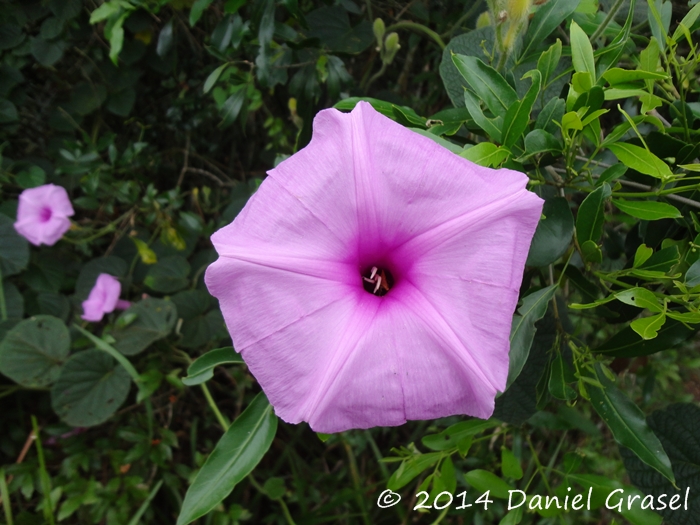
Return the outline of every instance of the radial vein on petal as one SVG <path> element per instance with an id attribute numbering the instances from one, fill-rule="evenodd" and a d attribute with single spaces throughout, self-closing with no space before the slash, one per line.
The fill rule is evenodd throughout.
<path id="1" fill-rule="evenodd" d="M 266 253 L 243 252 L 238 250 L 234 252 L 221 251 L 220 256 L 251 264 L 289 272 L 339 283 L 347 284 L 350 268 L 347 264 L 335 261 L 324 261 L 317 259 L 281 254 L 277 255 Z"/>
<path id="2" fill-rule="evenodd" d="M 452 352 L 454 356 L 481 379 L 486 384 L 490 386 L 497 391 L 498 389 L 483 372 L 469 349 L 462 341 L 441 313 L 420 289 L 411 283 L 408 283 L 414 291 L 414 299 L 422 305 L 412 305 L 410 300 L 406 302 L 409 306 L 426 324 L 436 336 L 443 341 Z"/>

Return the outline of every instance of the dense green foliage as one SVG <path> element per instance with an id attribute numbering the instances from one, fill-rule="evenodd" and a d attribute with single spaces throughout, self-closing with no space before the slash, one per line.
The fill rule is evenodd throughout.
<path id="1" fill-rule="evenodd" d="M 381 2 L 269 0 L 24 0 L 0 5 L 0 494 L 3 523 L 35 524 L 240 523 L 580 523 L 687 524 L 700 524 L 700 363 L 692 343 L 700 324 L 700 106 L 698 85 L 700 4 L 667 1 L 550 0 L 537 5 L 522 0 Z M 218 306 L 203 284 L 203 272 L 216 257 L 209 240 L 211 233 L 234 219 L 271 167 L 309 142 L 313 115 L 322 108 L 352 109 L 361 97 L 389 117 L 478 164 L 522 170 L 546 204 L 530 252 L 511 336 L 509 387 L 497 400 L 494 419 L 483 421 L 457 417 L 327 436 L 279 421 L 231 343 Z M 71 230 L 54 246 L 33 247 L 13 229 L 20 192 L 47 183 L 65 186 L 76 210 Z M 118 277 L 131 307 L 94 324 L 81 320 L 81 306 L 101 272 Z M 690 511 L 651 510 L 604 507 L 608 493 L 623 486 L 628 494 L 670 494 L 691 488 Z M 593 495 L 591 510 L 535 509 L 507 509 L 509 490 L 565 498 L 569 490 Z M 401 494 L 403 501 L 387 509 L 376 504 L 385 488 Z"/>

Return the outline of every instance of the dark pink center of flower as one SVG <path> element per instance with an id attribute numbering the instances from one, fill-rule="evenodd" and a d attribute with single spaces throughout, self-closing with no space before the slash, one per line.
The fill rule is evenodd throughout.
<path id="1" fill-rule="evenodd" d="M 372 266 L 362 272 L 362 281 L 364 290 L 378 296 L 383 296 L 387 294 L 393 286 L 395 281 L 393 276 L 389 269 L 385 267 Z"/>
<path id="2" fill-rule="evenodd" d="M 52 216 L 52 211 L 50 207 L 43 207 L 41 210 L 39 215 L 40 217 L 41 222 L 46 222 L 50 220 Z"/>

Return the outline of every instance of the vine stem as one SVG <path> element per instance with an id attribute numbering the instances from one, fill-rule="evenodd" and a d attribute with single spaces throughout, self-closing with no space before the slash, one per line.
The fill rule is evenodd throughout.
<path id="1" fill-rule="evenodd" d="M 44 517 L 49 520 L 50 525 L 55 525 L 53 509 L 53 503 L 51 499 L 51 484 L 46 465 L 42 446 L 40 438 L 38 423 L 35 416 L 31 415 L 33 431 L 35 438 L 35 442 L 40 469 L 40 479 L 45 500 L 44 511 Z"/>
<path id="2" fill-rule="evenodd" d="M 201 383 L 200 386 L 208 403 L 210 407 L 214 413 L 220 425 L 221 425 L 225 432 L 230 428 L 230 424 L 225 417 L 220 411 L 208 388 L 205 383 Z"/>
<path id="3" fill-rule="evenodd" d="M 405 28 L 406 29 L 410 29 L 421 32 L 428 36 L 438 44 L 443 51 L 446 46 L 444 42 L 440 36 L 436 32 L 425 26 L 421 24 L 415 22 L 405 21 L 400 21 L 386 28 L 386 32 L 388 33 L 397 29 Z"/>
<path id="4" fill-rule="evenodd" d="M 590 38 L 590 41 L 593 42 L 603 33 L 609 24 L 616 15 L 620 9 L 624 2 L 624 0 L 617 0 L 608 13 L 606 17 L 601 24 Z"/>

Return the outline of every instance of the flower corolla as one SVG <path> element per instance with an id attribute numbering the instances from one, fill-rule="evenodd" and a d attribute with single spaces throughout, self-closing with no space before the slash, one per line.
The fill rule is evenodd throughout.
<path id="1" fill-rule="evenodd" d="M 493 413 L 495 395 L 505 389 L 509 363 L 509 335 L 529 246 L 540 217 L 543 201 L 526 189 L 527 175 L 510 170 L 482 168 L 376 112 L 370 105 L 361 101 L 349 115 L 333 109 L 321 111 L 315 118 L 311 143 L 273 169 L 234 221 L 211 236 L 219 257 L 206 271 L 206 285 L 219 302 L 233 341 L 281 419 L 291 423 L 307 421 L 314 431 L 332 433 L 354 428 L 401 425 L 408 420 L 431 419 L 458 414 L 487 418 Z"/>
<path id="2" fill-rule="evenodd" d="M 47 184 L 41 186 L 24 190 L 20 195 L 17 212 L 17 219 L 14 225 L 16 231 L 31 243 L 37 246 L 44 244 L 51 246 L 56 243 L 71 226 L 69 217 L 73 215 L 74 211 L 67 193 L 63 187 L 52 184 Z"/>
<path id="3" fill-rule="evenodd" d="M 129 307 L 131 303 L 119 299 L 121 292 L 121 283 L 113 276 L 102 272 L 98 277 L 86 300 L 82 302 L 83 313 L 82 317 L 85 321 L 100 322 L 105 314 L 110 313 L 116 309 L 125 309 Z"/>

